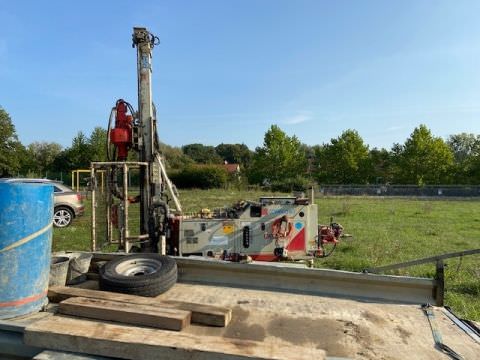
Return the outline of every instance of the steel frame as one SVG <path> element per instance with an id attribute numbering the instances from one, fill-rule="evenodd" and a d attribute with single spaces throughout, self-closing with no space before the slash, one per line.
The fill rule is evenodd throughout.
<path id="1" fill-rule="evenodd" d="M 106 216 L 105 220 L 106 224 L 106 233 L 105 244 L 117 244 L 119 249 L 129 253 L 133 244 L 148 241 L 149 235 L 144 233 L 134 236 L 130 236 L 129 221 L 129 203 L 128 197 L 129 191 L 128 176 L 130 169 L 142 169 L 147 172 L 149 171 L 149 166 L 147 162 L 139 162 L 127 161 L 123 162 L 91 162 L 92 191 L 91 196 L 92 212 L 91 219 L 92 223 L 91 232 L 91 251 L 98 251 L 98 244 L 96 224 L 97 214 L 96 215 L 97 202 L 95 181 L 97 172 L 105 173 L 107 179 L 106 184 Z M 115 240 L 113 234 L 113 227 L 111 215 L 111 206 L 113 202 L 112 190 L 113 184 L 110 177 L 114 169 L 121 169 L 122 173 L 122 194 L 121 207 L 122 205 L 121 217 L 119 220 L 119 239 Z"/>
<path id="2" fill-rule="evenodd" d="M 346 298 L 367 301 L 384 302 L 408 304 L 421 304 L 428 303 L 440 306 L 443 299 L 443 285 L 437 279 L 362 273 L 327 269 L 300 268 L 281 263 L 252 263 L 248 264 L 234 263 L 195 257 L 174 257 L 177 263 L 178 273 L 178 282 L 230 287 L 306 294 L 339 298 Z M 113 259 L 123 254 L 93 253 L 93 261 L 103 261 Z"/>

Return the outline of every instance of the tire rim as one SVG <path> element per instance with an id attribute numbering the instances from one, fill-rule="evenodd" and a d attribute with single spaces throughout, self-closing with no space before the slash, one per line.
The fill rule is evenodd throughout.
<path id="1" fill-rule="evenodd" d="M 160 261 L 153 259 L 149 259 L 145 258 L 141 259 L 130 260 L 122 262 L 115 267 L 115 271 L 119 274 L 126 276 L 131 276 L 131 277 L 147 275 L 157 272 L 161 267 L 162 265 Z"/>
<path id="2" fill-rule="evenodd" d="M 71 221 L 71 214 L 66 210 L 61 209 L 56 212 L 55 213 L 53 218 L 54 224 L 58 227 L 64 227 L 68 225 Z"/>

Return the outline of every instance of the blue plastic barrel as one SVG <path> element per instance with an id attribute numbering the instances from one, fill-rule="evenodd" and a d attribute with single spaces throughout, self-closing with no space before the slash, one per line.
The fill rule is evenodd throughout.
<path id="1" fill-rule="evenodd" d="M 0 179 L 0 319 L 5 319 L 27 314 L 40 310 L 47 302 L 47 296 L 51 251 L 53 208 L 53 186 L 42 184 L 12 183 Z"/>

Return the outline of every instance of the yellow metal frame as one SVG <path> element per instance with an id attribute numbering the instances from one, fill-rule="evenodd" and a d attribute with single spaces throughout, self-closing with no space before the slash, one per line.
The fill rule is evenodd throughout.
<path id="1" fill-rule="evenodd" d="M 71 188 L 76 191 L 80 191 L 80 174 L 82 173 L 86 173 L 90 174 L 92 170 L 81 169 L 71 170 Z M 98 170 L 96 171 L 101 173 L 101 187 L 103 190 L 104 186 L 104 175 L 105 171 L 103 170 Z"/>

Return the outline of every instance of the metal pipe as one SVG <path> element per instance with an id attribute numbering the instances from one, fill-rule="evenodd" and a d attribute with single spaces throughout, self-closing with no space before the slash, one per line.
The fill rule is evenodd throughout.
<path id="1" fill-rule="evenodd" d="M 130 252 L 131 245 L 128 239 L 129 235 L 129 231 L 128 210 L 129 205 L 128 196 L 128 165 L 124 163 L 123 168 L 123 204 L 124 208 L 123 215 L 124 219 L 122 233 L 123 243 L 126 253 Z"/>
<path id="2" fill-rule="evenodd" d="M 165 167 L 159 154 L 156 154 L 156 158 L 161 170 L 163 178 L 164 178 L 165 182 L 174 202 L 176 209 L 176 211 L 180 213 L 182 212 L 182 208 L 180 202 L 174 189 L 172 183 L 168 177 Z"/>
<path id="3" fill-rule="evenodd" d="M 480 247 L 479 249 L 475 249 L 449 253 L 437 255 L 430 257 L 418 259 L 400 263 L 388 265 L 372 268 L 365 269 L 364 272 L 371 273 L 377 273 L 385 271 L 390 270 L 418 265 L 426 263 L 436 262 L 440 260 L 444 260 L 450 258 L 460 257 L 469 255 L 480 254 Z"/>
<path id="4" fill-rule="evenodd" d="M 309 204 L 314 204 L 315 202 L 314 188 L 315 187 L 311 186 L 308 193 Z"/>
<path id="5" fill-rule="evenodd" d="M 111 186 L 111 182 L 109 181 L 110 177 L 110 172 L 113 170 L 109 168 L 108 170 L 107 168 L 107 176 L 106 197 L 106 217 L 105 221 L 106 229 L 106 237 L 105 242 L 109 244 L 113 243 L 112 234 L 112 220 L 111 215 L 112 217 L 111 209 L 112 203 Z"/>
<path id="6" fill-rule="evenodd" d="M 135 27 L 133 30 L 133 44 L 137 49 L 137 68 L 138 90 L 138 118 L 140 125 L 141 137 L 142 141 L 140 155 L 140 160 L 149 163 L 151 162 L 153 155 L 153 110 L 152 101 L 151 78 L 152 71 L 151 60 L 151 51 L 153 45 L 150 40 L 150 34 L 146 28 Z M 148 232 L 149 215 L 149 211 L 151 203 L 151 198 L 150 189 L 151 169 L 140 169 L 140 184 L 141 208 L 140 212 L 141 220 L 141 233 Z"/>
<path id="7" fill-rule="evenodd" d="M 96 185 L 95 170 L 92 166 L 91 171 L 91 187 L 92 185 L 91 202 L 92 206 L 91 211 L 91 223 L 92 221 L 91 230 L 91 248 L 92 252 L 97 250 L 96 245 Z"/>

